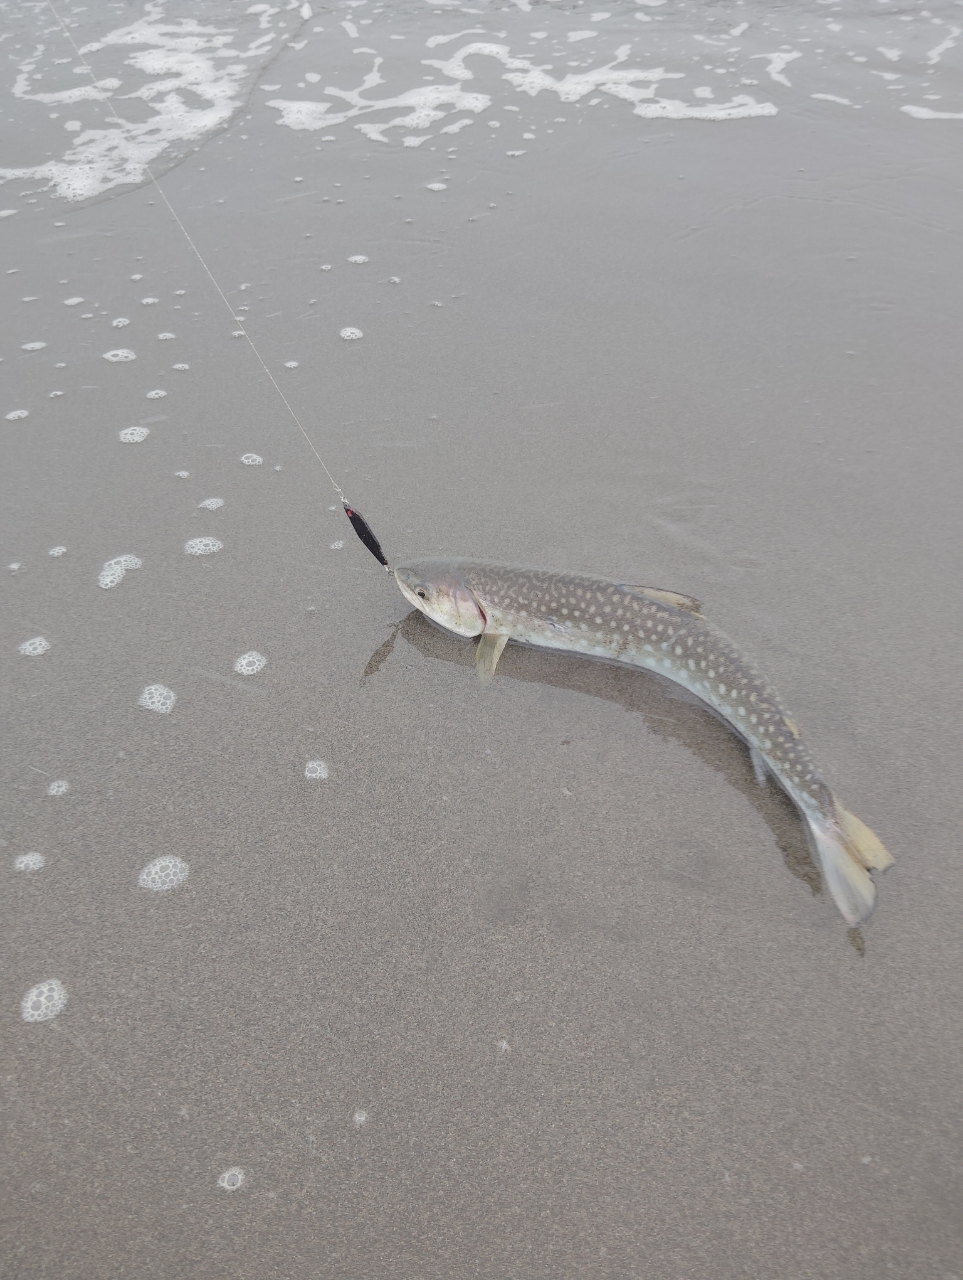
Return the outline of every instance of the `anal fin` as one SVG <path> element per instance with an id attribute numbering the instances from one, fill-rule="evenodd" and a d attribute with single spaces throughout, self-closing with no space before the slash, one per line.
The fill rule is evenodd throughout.
<path id="1" fill-rule="evenodd" d="M 504 634 L 492 633 L 486 633 L 481 636 L 476 651 L 476 671 L 479 678 L 483 683 L 488 683 L 493 679 L 498 661 L 508 641 L 508 636 Z"/>
<path id="2" fill-rule="evenodd" d="M 750 757 L 754 773 L 757 783 L 761 786 L 765 786 L 767 781 L 767 768 L 764 756 L 756 747 L 750 745 Z"/>

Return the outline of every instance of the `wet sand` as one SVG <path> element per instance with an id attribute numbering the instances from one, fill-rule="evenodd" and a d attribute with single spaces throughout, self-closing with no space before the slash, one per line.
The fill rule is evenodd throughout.
<path id="1" fill-rule="evenodd" d="M 805 103 L 770 120 L 670 122 L 597 114 L 525 157 L 330 146 L 257 113 L 243 125 L 260 151 L 256 181 L 213 140 L 161 181 L 203 255 L 230 297 L 339 483 L 372 522 L 390 558 L 457 553 L 606 575 L 691 593 L 775 680 L 832 786 L 896 856 L 868 926 L 849 934 L 819 880 L 791 805 L 755 782 L 745 749 L 708 714 L 646 675 L 510 646 L 489 689 L 475 682 L 471 647 L 418 618 L 353 536 L 322 471 L 152 188 L 9 219 L 2 229 L 8 298 L 4 404 L 36 406 L 3 428 L 5 562 L 2 658 L 10 726 L 4 748 L 4 1276 L 17 1277 L 666 1277 L 956 1278 L 961 1271 L 958 1110 L 960 927 L 958 660 L 960 551 L 958 133 L 900 116 L 828 117 Z M 55 976 L 70 998 L 55 1020 L 23 1022 L 20 996 Z M 167 894 L 139 888 L 139 870 L 166 853 L 189 863 L 188 880 Z M 113 590 L 96 586 L 102 563 L 124 553 L 144 561 Z M 178 695 L 167 717 L 137 707 L 141 689 L 160 682 Z M 257 676 L 235 675 L 232 663 L 250 649 L 269 659 Z M 183 554 L 196 536 L 224 542 L 214 556 Z M 41 851 L 43 871 L 14 871 L 14 856 Z M 35 659 L 16 646 L 40 634 L 52 647 Z M 143 444 L 120 444 L 119 429 L 149 425 Z M 138 359 L 105 364 L 101 352 L 126 345 Z M 217 1183 L 234 1166 L 245 1172 L 236 1192 Z M 327 780 L 305 779 L 309 760 L 325 760 Z"/>

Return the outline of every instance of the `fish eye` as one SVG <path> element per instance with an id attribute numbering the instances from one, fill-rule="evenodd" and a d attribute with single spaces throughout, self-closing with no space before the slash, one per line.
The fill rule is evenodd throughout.
<path id="1" fill-rule="evenodd" d="M 419 587 L 414 590 L 416 595 L 423 600 L 426 600 L 428 597 L 428 593 L 423 587 Z"/>

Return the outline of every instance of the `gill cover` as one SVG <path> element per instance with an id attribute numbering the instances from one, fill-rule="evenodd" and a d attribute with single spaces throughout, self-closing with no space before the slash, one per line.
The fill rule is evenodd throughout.
<path id="1" fill-rule="evenodd" d="M 486 619 L 473 594 L 456 568 L 444 562 L 425 561 L 399 565 L 395 571 L 395 577 L 405 598 L 428 617 L 443 627 L 461 636 L 470 637 L 480 635 L 485 627 Z"/>

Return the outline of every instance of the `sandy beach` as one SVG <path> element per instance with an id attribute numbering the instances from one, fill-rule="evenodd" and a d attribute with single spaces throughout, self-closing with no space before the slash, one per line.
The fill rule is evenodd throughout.
<path id="1" fill-rule="evenodd" d="M 961 1280 L 959 718 L 961 145 L 963 83 L 958 6 L 610 4 L 261 6 L 245 16 L 221 3 L 9 13 L 4 86 L 12 142 L 1 158 L 3 558 L 2 939 L 3 1277 L 348 1280 L 580 1277 L 650 1280 Z M 796 811 L 720 723 L 655 676 L 510 645 L 489 688 L 475 680 L 472 644 L 430 626 L 359 543 L 285 399 L 345 494 L 369 519 L 390 559 L 461 555 L 589 573 L 688 593 L 774 680 L 832 788 L 896 856 L 868 925 L 850 932 L 823 888 Z"/>

